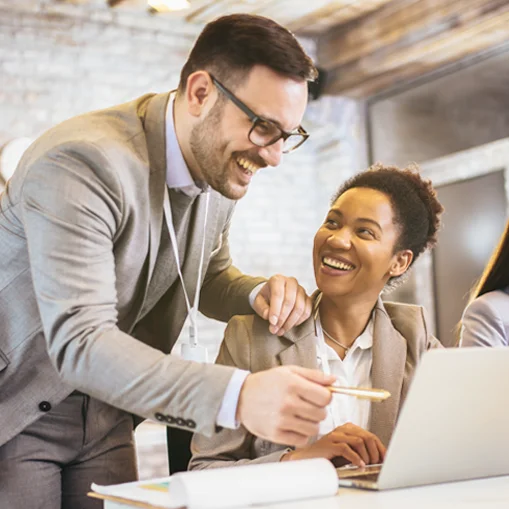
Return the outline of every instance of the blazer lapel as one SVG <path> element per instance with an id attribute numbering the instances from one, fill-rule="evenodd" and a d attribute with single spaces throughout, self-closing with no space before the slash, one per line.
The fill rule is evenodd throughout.
<path id="1" fill-rule="evenodd" d="M 277 357 L 281 365 L 297 365 L 312 369 L 318 369 L 315 337 L 314 318 L 311 316 L 299 326 L 294 328 L 286 333 L 284 337 L 290 341 L 290 345 L 280 351 Z"/>
<path id="2" fill-rule="evenodd" d="M 388 445 L 395 426 L 399 410 L 401 393 L 405 374 L 405 368 L 407 353 L 406 339 L 394 328 L 380 298 L 375 309 L 375 316 L 373 342 L 372 387 L 385 389 L 391 393 L 391 397 L 380 403 L 373 403 L 371 408 L 370 431 L 377 435 L 385 445 Z"/>
<path id="3" fill-rule="evenodd" d="M 139 113 L 145 132 L 150 168 L 148 187 L 149 191 L 149 211 L 150 221 L 149 225 L 148 268 L 143 293 L 138 301 L 140 305 L 137 313 L 133 313 L 132 328 L 142 310 L 153 273 L 159 248 L 162 228 L 163 214 L 164 187 L 166 183 L 166 142 L 165 138 L 166 128 L 166 109 L 169 98 L 169 93 L 152 95 L 148 100 L 140 105 Z"/>

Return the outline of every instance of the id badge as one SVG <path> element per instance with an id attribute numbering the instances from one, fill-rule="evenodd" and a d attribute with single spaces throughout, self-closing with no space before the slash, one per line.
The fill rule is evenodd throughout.
<path id="1" fill-rule="evenodd" d="M 183 359 L 197 362 L 206 363 L 208 362 L 208 353 L 207 348 L 202 345 L 193 345 L 189 343 L 183 343 L 181 346 L 181 355 Z"/>

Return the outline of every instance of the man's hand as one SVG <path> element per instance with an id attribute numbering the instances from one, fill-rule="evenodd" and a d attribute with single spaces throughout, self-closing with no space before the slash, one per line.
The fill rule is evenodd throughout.
<path id="1" fill-rule="evenodd" d="M 372 464 L 381 463 L 385 457 L 386 449 L 378 437 L 362 428 L 351 423 L 348 423 L 338 427 L 311 445 L 288 453 L 282 458 L 283 461 L 290 460 L 317 458 L 325 458 L 331 460 L 337 457 L 343 457 L 354 465 L 362 467 L 368 464 Z"/>
<path id="2" fill-rule="evenodd" d="M 253 306 L 256 313 L 270 323 L 269 329 L 272 334 L 276 334 L 280 336 L 293 327 L 301 323 L 311 315 L 312 303 L 305 291 L 298 283 L 295 278 L 290 278 L 280 275 L 274 275 L 264 285 L 255 299 Z"/>
<path id="3" fill-rule="evenodd" d="M 252 434 L 279 444 L 303 446 L 307 443 L 309 437 L 315 436 L 319 430 L 319 424 L 326 416 L 326 406 L 330 403 L 331 393 L 325 386 L 329 385 L 335 381 L 335 377 L 323 374 L 322 372 L 295 366 L 283 366 L 248 375 L 242 387 L 237 408 L 237 418 Z"/>

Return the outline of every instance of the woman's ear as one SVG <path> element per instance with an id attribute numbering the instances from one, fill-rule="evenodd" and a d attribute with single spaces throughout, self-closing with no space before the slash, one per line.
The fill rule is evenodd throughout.
<path id="1" fill-rule="evenodd" d="M 403 250 L 398 252 L 394 255 L 393 260 L 390 266 L 389 275 L 391 277 L 396 277 L 400 276 L 406 272 L 410 266 L 412 262 L 413 258 L 413 252 L 410 250 Z"/>

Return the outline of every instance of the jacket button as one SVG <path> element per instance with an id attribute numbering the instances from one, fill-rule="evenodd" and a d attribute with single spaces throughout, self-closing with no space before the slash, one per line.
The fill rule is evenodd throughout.
<path id="1" fill-rule="evenodd" d="M 158 421 L 163 422 L 167 419 L 165 417 L 161 412 L 160 414 L 159 412 L 155 414 L 155 417 Z"/>
<path id="2" fill-rule="evenodd" d="M 195 429 L 196 427 L 196 422 L 194 420 L 190 419 L 185 422 L 185 423 L 187 427 L 191 429 Z"/>
<path id="3" fill-rule="evenodd" d="M 50 403 L 47 401 L 41 401 L 38 406 L 41 412 L 46 412 L 50 411 L 52 407 Z"/>

